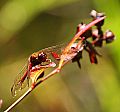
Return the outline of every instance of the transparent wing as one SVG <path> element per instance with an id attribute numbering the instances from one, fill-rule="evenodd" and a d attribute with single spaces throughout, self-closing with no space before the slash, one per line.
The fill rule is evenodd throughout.
<path id="1" fill-rule="evenodd" d="M 22 90 L 24 88 L 28 85 L 29 87 L 29 73 L 27 68 L 27 64 L 25 64 L 25 65 L 22 69 L 18 74 L 15 79 L 13 84 L 11 90 L 12 95 L 15 96 L 17 92 L 18 91 Z"/>
<path id="2" fill-rule="evenodd" d="M 62 51 L 65 47 L 67 44 L 62 44 L 58 45 L 46 48 L 39 51 L 37 52 L 45 52 L 49 57 L 49 58 L 53 57 L 52 53 L 55 53 L 59 55 L 60 56 Z"/>
<path id="3" fill-rule="evenodd" d="M 21 70 L 17 76 L 14 81 L 14 83 L 11 89 L 11 92 L 13 96 L 15 96 L 17 92 L 18 91 L 22 90 L 24 88 L 28 85 L 29 87 L 30 74 L 27 67 L 28 67 L 28 64 L 25 64 L 25 65 L 22 70 Z M 61 52 L 65 45 L 66 44 L 62 44 L 58 45 L 46 48 L 41 50 L 35 53 L 44 52 L 47 54 L 47 55 L 49 59 L 52 59 L 53 55 L 52 54 L 53 52 L 59 55 L 61 55 Z"/>

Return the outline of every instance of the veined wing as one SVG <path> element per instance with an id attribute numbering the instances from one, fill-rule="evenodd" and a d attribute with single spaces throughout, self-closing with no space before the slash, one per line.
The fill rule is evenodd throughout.
<path id="1" fill-rule="evenodd" d="M 60 54 L 61 54 L 62 50 L 64 49 L 65 45 L 68 45 L 66 44 L 61 44 L 57 45 L 43 49 L 38 52 L 44 52 L 49 55 L 50 54 L 53 52 Z"/>
<path id="2" fill-rule="evenodd" d="M 27 64 L 25 64 L 25 65 L 22 69 L 18 74 L 15 79 L 13 84 L 11 90 L 12 95 L 15 96 L 17 92 L 18 91 L 22 90 L 24 88 L 28 85 L 29 87 L 29 72 L 27 66 Z"/>
<path id="3" fill-rule="evenodd" d="M 30 79 L 29 74 L 30 76 L 28 69 L 28 65 L 26 64 L 23 68 L 18 74 L 14 81 L 14 83 L 11 89 L 11 92 L 13 96 L 15 96 L 17 91 L 19 91 L 26 87 L 28 85 L 29 87 L 29 81 Z M 46 48 L 39 51 L 36 53 L 43 52 L 44 52 L 48 55 L 49 59 L 51 59 L 53 51 L 54 52 L 59 54 L 57 55 L 60 55 L 63 48 L 64 48 L 65 44 L 62 44 L 58 45 Z"/>

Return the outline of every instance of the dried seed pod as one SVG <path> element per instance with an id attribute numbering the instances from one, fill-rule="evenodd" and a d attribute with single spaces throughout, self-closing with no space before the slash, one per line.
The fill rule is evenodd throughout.
<path id="1" fill-rule="evenodd" d="M 89 54 L 90 62 L 96 64 L 98 63 L 97 58 L 95 52 L 91 51 L 89 51 Z"/>
<path id="2" fill-rule="evenodd" d="M 115 36 L 111 30 L 107 30 L 104 35 L 104 39 L 106 40 L 106 43 L 111 43 L 115 38 Z"/>
<path id="3" fill-rule="evenodd" d="M 94 10 L 93 9 L 90 13 L 90 15 L 92 18 L 96 18 L 97 16 L 97 12 Z"/>
<path id="4" fill-rule="evenodd" d="M 102 47 L 103 43 L 103 33 L 101 31 L 100 34 L 98 29 L 94 29 L 93 31 L 92 29 L 92 40 L 93 38 L 92 44 L 93 44 L 98 47 Z"/>
<path id="5" fill-rule="evenodd" d="M 86 46 L 84 48 L 89 54 L 90 62 L 93 63 L 97 64 L 98 63 L 97 58 L 96 56 L 99 55 L 97 56 L 101 56 L 97 51 L 93 45 L 91 45 L 93 44 L 88 41 L 86 41 Z"/>
<path id="6" fill-rule="evenodd" d="M 77 55 L 72 59 L 72 62 L 77 62 L 79 68 L 81 68 L 80 58 L 81 60 L 82 58 L 82 51 L 79 51 Z"/>
<path id="7" fill-rule="evenodd" d="M 97 11 L 93 10 L 92 10 L 90 14 L 93 19 L 94 20 L 101 17 L 104 17 L 106 15 L 103 13 L 98 13 Z M 104 22 L 104 20 L 101 21 L 96 24 L 95 25 L 95 26 L 99 27 L 103 26 Z"/>
<path id="8" fill-rule="evenodd" d="M 97 38 L 98 36 L 98 29 L 93 29 L 92 32 L 92 36 L 96 38 L 93 38 L 93 40 Z"/>
<path id="9" fill-rule="evenodd" d="M 85 37 L 86 39 L 92 36 L 92 29 L 91 28 L 88 30 L 79 37 Z M 86 24 L 82 23 L 78 25 L 77 28 L 76 34 L 77 33 L 81 30 L 86 27 Z"/>

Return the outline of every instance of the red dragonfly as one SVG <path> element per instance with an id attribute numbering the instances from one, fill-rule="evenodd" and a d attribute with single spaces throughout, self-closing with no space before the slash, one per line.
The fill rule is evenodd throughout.
<path id="1" fill-rule="evenodd" d="M 65 44 L 61 44 L 59 45 L 58 45 L 46 48 L 34 53 L 33 54 L 29 56 L 27 64 L 26 64 L 17 76 L 15 80 L 14 79 L 14 84 L 12 85 L 11 92 L 13 96 L 15 96 L 17 92 L 17 91 L 21 90 L 27 86 L 28 85 L 29 87 L 30 83 L 30 78 L 31 80 L 31 84 L 33 88 L 36 84 L 38 80 L 39 79 L 43 77 L 44 76 L 44 72 L 47 68 L 51 68 L 55 67 L 58 63 L 60 59 L 61 54 L 65 46 Z M 70 60 L 70 58 L 74 56 L 77 52 L 75 50 L 76 45 L 77 47 L 77 43 L 74 43 L 71 47 L 72 52 L 69 52 L 67 57 L 66 57 L 65 61 Z"/>
<path id="2" fill-rule="evenodd" d="M 13 96 L 15 96 L 17 91 L 20 90 L 21 90 L 27 86 L 28 85 L 29 87 L 30 83 L 30 78 L 31 80 L 32 86 L 34 86 L 38 79 L 42 78 L 44 75 L 44 71 L 48 68 L 55 67 L 57 63 L 57 60 L 59 60 L 59 56 L 64 46 L 63 44 L 59 45 L 58 45 L 46 48 L 34 53 L 33 54 L 29 56 L 28 61 L 23 68 L 18 74 L 11 89 L 11 92 Z"/>

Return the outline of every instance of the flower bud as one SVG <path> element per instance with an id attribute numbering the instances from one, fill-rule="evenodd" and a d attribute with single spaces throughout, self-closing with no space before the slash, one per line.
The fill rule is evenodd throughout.
<path id="1" fill-rule="evenodd" d="M 93 10 L 92 10 L 90 14 L 93 19 L 94 20 L 95 20 L 101 17 L 104 17 L 106 15 L 103 13 L 98 13 L 97 11 Z M 104 22 L 104 20 L 101 21 L 96 24 L 94 25 L 98 27 L 99 27 L 103 26 Z"/>
<path id="2" fill-rule="evenodd" d="M 106 43 L 111 43 L 115 38 L 115 36 L 112 31 L 108 30 L 107 30 L 104 35 L 104 39 L 106 40 Z"/>

